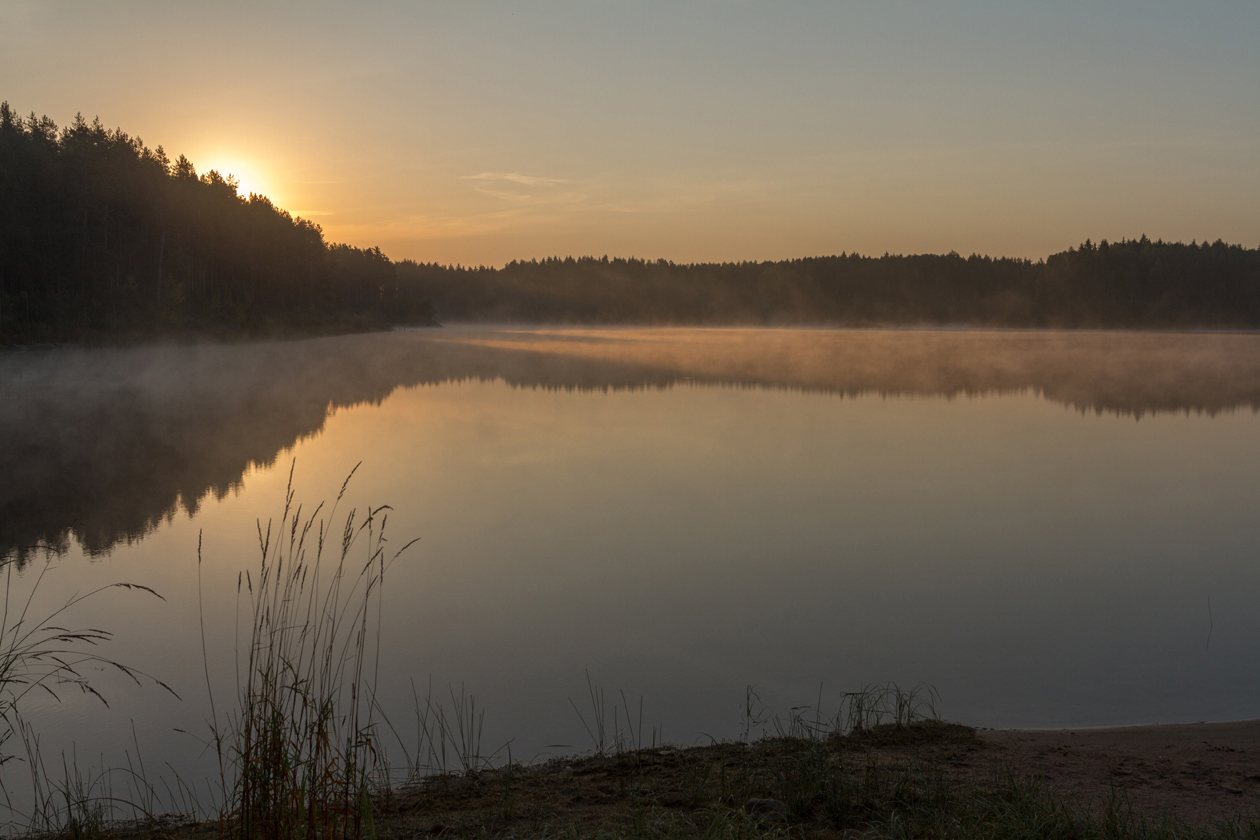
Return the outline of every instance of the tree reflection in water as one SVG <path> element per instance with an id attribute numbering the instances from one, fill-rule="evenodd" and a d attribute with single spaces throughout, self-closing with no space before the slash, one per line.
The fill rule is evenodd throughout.
<path id="1" fill-rule="evenodd" d="M 1215 413 L 1260 407 L 1260 335 L 1215 334 L 910 330 L 635 329 L 531 329 L 460 327 L 434 331 L 408 331 L 274 343 L 7 351 L 0 358 L 0 555 L 23 563 L 33 552 L 63 550 L 73 538 L 94 556 L 144 536 L 181 509 L 192 514 L 209 494 L 222 499 L 253 465 L 271 465 L 279 453 L 305 437 L 319 434 L 331 410 L 382 401 L 397 388 L 464 380 L 503 381 L 514 387 L 589 390 L 668 388 L 682 383 L 805 390 L 854 397 L 869 394 L 947 398 L 1028 391 L 1080 411 L 1134 416 L 1168 412 Z"/>

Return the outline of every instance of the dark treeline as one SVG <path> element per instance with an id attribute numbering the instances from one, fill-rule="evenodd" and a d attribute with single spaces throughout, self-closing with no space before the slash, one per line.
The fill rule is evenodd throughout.
<path id="1" fill-rule="evenodd" d="M 511 263 L 502 268 L 468 268 L 392 261 L 380 251 L 326 243 L 318 224 L 292 216 L 261 195 L 240 196 L 234 182 L 214 171 L 199 175 L 185 157 L 170 161 L 160 146 L 152 151 L 138 139 L 80 118 L 61 130 L 49 118 L 20 118 L 5 104 L 0 106 L 0 335 L 12 338 L 227 327 L 256 331 L 282 327 L 337 330 L 424 323 L 433 319 L 563 323 L 928 325 L 1139 328 L 1146 327 L 1260 328 L 1260 250 L 1217 242 L 1187 245 L 1146 239 L 1084 244 L 1041 261 L 956 255 L 847 255 L 758 263 L 693 264 L 585 257 Z"/>
<path id="2" fill-rule="evenodd" d="M 1144 236 L 1132 241 L 1091 243 L 1036 261 L 953 254 L 869 257 L 854 254 L 759 263 L 690 264 L 624 259 L 571 258 L 511 263 L 501 269 L 466 269 L 399 262 L 399 277 L 420 296 L 432 299 L 438 319 L 580 323 L 817 324 L 868 325 L 966 324 L 982 326 L 1090 328 L 1195 327 L 1260 328 L 1260 251 L 1219 242 L 1199 244 L 1152 242 Z"/>
<path id="3" fill-rule="evenodd" d="M 394 264 L 380 251 L 326 243 L 318 224 L 292 216 L 260 195 L 239 196 L 236 183 L 214 171 L 199 175 L 185 156 L 171 162 L 161 147 L 149 150 L 140 139 L 79 118 L 61 130 L 48 118 L 19 118 L 6 103 L 0 105 L 0 333 L 37 337 L 229 326 L 255 331 L 284 326 L 321 329 L 367 328 L 392 323 L 426 323 L 432 320 L 426 303 L 399 290 Z"/>

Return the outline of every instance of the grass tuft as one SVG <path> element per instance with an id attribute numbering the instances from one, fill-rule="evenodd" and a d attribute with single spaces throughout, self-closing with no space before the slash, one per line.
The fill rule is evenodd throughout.
<path id="1" fill-rule="evenodd" d="M 283 514 L 278 523 L 257 524 L 261 562 L 238 578 L 238 595 L 249 623 L 244 650 L 238 649 L 238 693 L 234 709 L 220 720 L 211 690 L 211 738 L 219 759 L 221 794 L 220 832 L 225 836 L 261 840 L 356 838 L 373 833 L 372 795 L 381 759 L 373 711 L 379 651 L 382 586 L 388 567 L 411 543 L 391 555 L 386 550 L 387 506 L 350 511 L 343 520 L 334 520 L 353 471 L 325 516 L 322 503 L 307 517 L 294 502 L 291 468 Z"/>

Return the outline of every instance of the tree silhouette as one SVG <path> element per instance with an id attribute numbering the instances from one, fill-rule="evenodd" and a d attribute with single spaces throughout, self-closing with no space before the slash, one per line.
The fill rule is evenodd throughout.
<path id="1" fill-rule="evenodd" d="M 213 170 L 198 176 L 192 162 L 182 155 L 172 164 L 162 147 L 152 150 L 120 129 L 106 130 L 98 119 L 89 124 L 80 116 L 62 130 L 46 117 L 19 118 L 5 102 L 0 105 L 0 333 L 31 337 L 223 326 L 259 330 L 280 326 L 322 329 L 352 329 L 432 321 L 426 302 L 399 293 L 392 266 L 379 250 L 327 244 L 317 223 L 290 215 L 260 194 L 241 195 L 236 181 Z"/>

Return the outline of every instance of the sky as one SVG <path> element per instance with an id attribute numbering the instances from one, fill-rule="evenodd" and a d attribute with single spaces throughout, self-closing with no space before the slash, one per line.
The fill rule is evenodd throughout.
<path id="1" fill-rule="evenodd" d="M 323 227 L 328 240 L 382 248 L 391 258 L 472 265 L 559 255 L 634 256 L 683 262 L 775 259 L 841 253 L 974 253 L 1039 258 L 1092 238 L 1210 239 L 1260 246 L 1260 3 L 1256 2 L 836 2 L 356 2 L 0 0 L 0 99 L 66 124 L 79 112 L 190 158 L 200 172 L 215 168 Z"/>

